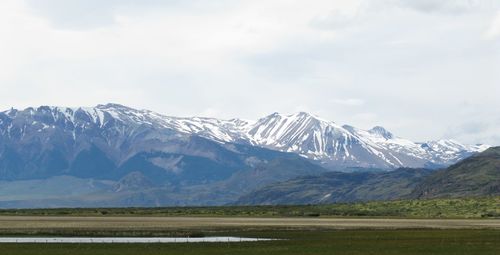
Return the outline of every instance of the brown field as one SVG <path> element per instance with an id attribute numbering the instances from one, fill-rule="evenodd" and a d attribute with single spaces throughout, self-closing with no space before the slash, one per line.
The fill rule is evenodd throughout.
<path id="1" fill-rule="evenodd" d="M 97 229 L 102 230 L 161 229 L 165 230 L 174 229 L 222 229 L 245 228 L 273 228 L 314 229 L 318 228 L 333 229 L 411 229 L 415 228 L 436 229 L 500 229 L 500 219 L 403 219 L 331 218 L 259 218 L 237 217 L 83 217 L 69 216 L 65 217 L 57 216 L 0 216 L 0 230 L 8 231 L 9 230 L 36 229 L 40 230 L 47 229 Z"/>

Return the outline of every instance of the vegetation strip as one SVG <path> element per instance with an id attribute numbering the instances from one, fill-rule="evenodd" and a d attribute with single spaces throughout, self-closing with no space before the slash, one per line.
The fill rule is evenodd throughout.
<path id="1" fill-rule="evenodd" d="M 46 209 L 8 209 L 0 210 L 0 215 L 11 216 L 135 216 L 139 217 L 148 216 L 196 216 L 217 217 L 221 216 L 232 217 L 383 217 L 406 218 L 500 218 L 500 196 L 492 196 L 490 197 L 458 198 L 452 199 L 408 200 L 367 202 L 359 203 L 342 203 L 323 205 L 293 205 L 271 206 L 223 206 L 201 207 L 167 207 L 145 208 L 68 208 Z"/>

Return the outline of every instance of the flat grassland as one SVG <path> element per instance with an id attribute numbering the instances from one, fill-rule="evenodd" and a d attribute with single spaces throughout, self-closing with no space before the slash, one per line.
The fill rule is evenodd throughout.
<path id="1" fill-rule="evenodd" d="M 51 255 L 67 254 L 78 255 L 130 255 L 182 254 L 189 255 L 212 254 L 265 255 L 269 254 L 280 255 L 293 255 L 316 254 L 320 255 L 341 254 L 357 255 L 376 254 L 403 254 L 408 255 L 417 254 L 422 255 L 426 254 L 493 255 L 500 254 L 500 231 L 496 230 L 346 230 L 308 231 L 304 230 L 298 231 L 274 231 L 248 231 L 241 233 L 230 233 L 234 235 L 242 235 L 250 237 L 268 237 L 284 239 L 276 241 L 248 243 L 193 243 L 171 244 L 0 244 L 0 254 L 6 255 L 42 254 Z"/>
<path id="2" fill-rule="evenodd" d="M 241 255 L 252 254 L 285 254 L 289 255 L 300 254 L 462 254 L 500 254 L 500 220 L 494 219 L 420 219 L 316 218 L 298 217 L 292 218 L 230 217 L 146 217 L 102 216 L 98 217 L 66 216 L 0 216 L 0 232 L 5 236 L 179 236 L 199 237 L 204 236 L 230 236 L 280 239 L 281 240 L 247 243 L 192 243 L 168 244 L 0 244 L 0 255 L 45 254 L 50 255 L 67 254 L 87 254 L 91 255 L 110 254 L 130 255 L 135 254 L 237 254 Z"/>
<path id="3" fill-rule="evenodd" d="M 195 243 L 173 244 L 0 244 L 0 255 L 47 254 L 87 254 L 91 255 L 108 254 L 234 254 L 242 255 L 253 254 L 391 254 L 500 254 L 500 197 L 471 199 L 456 199 L 420 200 L 328 205 L 297 206 L 205 207 L 140 208 L 47 209 L 17 210 L 0 210 L 0 235 L 7 236 L 180 236 L 200 237 L 205 236 L 232 236 L 282 239 L 276 241 L 248 243 Z"/>

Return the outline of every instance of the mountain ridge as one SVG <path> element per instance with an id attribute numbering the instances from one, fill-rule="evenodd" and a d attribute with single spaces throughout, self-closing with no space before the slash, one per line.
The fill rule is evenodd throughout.
<path id="1" fill-rule="evenodd" d="M 20 133 L 13 132 L 9 125 L 12 120 L 22 118 L 33 120 L 24 124 L 34 126 L 37 133 L 52 129 L 58 124 L 70 128 L 73 141 L 87 129 L 95 128 L 104 130 L 108 128 L 125 135 L 124 130 L 128 128 L 133 130 L 142 127 L 171 130 L 189 135 L 196 135 L 220 143 L 234 143 L 251 145 L 284 152 L 294 153 L 318 162 L 327 168 L 346 167 L 388 168 L 409 167 L 443 167 L 454 163 L 475 153 L 485 150 L 488 145 L 464 145 L 452 140 L 442 140 L 417 143 L 397 136 L 380 126 L 365 130 L 346 125 L 341 126 L 332 121 L 328 121 L 305 112 L 286 115 L 277 112 L 253 121 L 238 119 L 225 120 L 205 117 L 176 117 L 164 115 L 147 110 L 138 110 L 118 104 L 102 104 L 95 107 L 82 107 L 74 108 L 50 106 L 30 107 L 23 110 L 13 109 L 0 113 L 0 134 L 10 136 L 22 136 L 23 128 L 19 128 Z"/>

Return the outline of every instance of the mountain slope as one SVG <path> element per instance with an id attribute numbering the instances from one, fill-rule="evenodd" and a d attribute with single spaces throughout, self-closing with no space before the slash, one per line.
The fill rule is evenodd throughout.
<path id="1" fill-rule="evenodd" d="M 423 178 L 431 173 L 431 170 L 421 169 L 399 169 L 394 171 L 377 173 L 367 172 L 346 173 L 336 172 L 331 172 L 316 176 L 305 176 L 296 178 L 288 181 L 276 183 L 250 193 L 240 198 L 236 203 L 242 205 L 265 205 L 288 204 L 313 204 L 347 202 L 379 200 L 391 200 L 400 198 L 411 193 L 414 188 Z"/>
<path id="2" fill-rule="evenodd" d="M 380 200 L 387 200 L 405 198 L 419 199 L 442 198 L 472 197 L 477 196 L 500 196 L 500 147 L 492 147 L 483 152 L 463 160 L 445 169 L 432 171 L 423 169 L 401 169 L 383 173 L 368 172 L 344 173 L 334 172 L 327 173 L 317 176 L 305 176 L 274 184 L 251 192 L 238 200 L 236 204 L 306 204 Z"/>
<path id="3" fill-rule="evenodd" d="M 238 171 L 226 179 L 209 183 L 176 185 L 166 183 L 160 184 L 140 172 L 132 172 L 116 181 L 105 181 L 63 176 L 59 177 L 52 177 L 46 180 L 32 180 L 26 181 L 0 182 L 0 208 L 65 207 L 103 207 L 170 206 L 187 206 L 222 205 L 233 202 L 238 198 L 249 191 L 263 187 L 272 183 L 304 175 L 320 174 L 328 171 L 299 157 L 277 157 L 268 161 L 257 162 L 249 169 Z M 31 192 L 37 190 L 36 195 Z"/>
<path id="4" fill-rule="evenodd" d="M 190 127 L 184 120 L 172 119 L 144 110 L 136 110 L 120 105 L 107 104 L 91 108 L 66 108 L 50 107 L 28 108 L 22 111 L 12 109 L 0 114 L 0 180 L 12 181 L 16 180 L 49 178 L 55 176 L 67 175 L 83 178 L 117 180 L 131 172 L 139 172 L 158 184 L 164 183 L 184 185 L 200 184 L 223 180 L 238 171 L 251 168 L 253 164 L 279 157 L 299 157 L 294 155 L 269 150 L 245 144 L 224 143 L 172 128 L 177 124 L 182 129 Z M 206 131 L 202 133 L 224 136 L 219 133 Z"/>
<path id="5" fill-rule="evenodd" d="M 414 190 L 410 196 L 414 198 L 427 198 L 450 197 L 484 196 L 493 195 L 500 195 L 500 147 L 495 147 L 468 158 L 456 164 L 451 166 L 445 170 L 439 171 L 429 176 Z"/>

